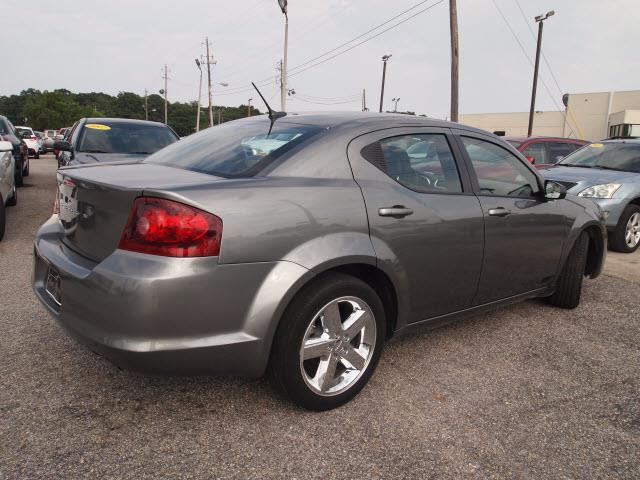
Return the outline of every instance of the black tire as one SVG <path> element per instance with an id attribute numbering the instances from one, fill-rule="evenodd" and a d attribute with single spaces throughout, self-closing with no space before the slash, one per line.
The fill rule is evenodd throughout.
<path id="1" fill-rule="evenodd" d="M 39 159 L 40 158 L 40 154 L 38 153 L 37 152 L 34 156 L 35 159 Z M 27 176 L 26 174 L 25 176 Z"/>
<path id="2" fill-rule="evenodd" d="M 355 277 L 337 273 L 323 275 L 301 290 L 288 306 L 275 335 L 269 367 L 270 373 L 276 386 L 295 403 L 306 409 L 320 411 L 332 409 L 341 406 L 356 396 L 366 384 L 373 373 L 380 358 L 386 336 L 386 322 L 383 304 L 376 292 L 368 285 Z M 314 318 L 318 318 L 319 312 L 328 304 L 343 297 L 353 297 L 364 302 L 374 316 L 375 336 L 374 346 L 358 377 L 354 377 L 351 384 L 347 384 L 344 390 L 328 395 L 324 395 L 313 390 L 303 375 L 300 356 L 303 343 L 307 330 Z M 360 333 L 349 343 L 342 343 L 348 348 L 364 338 L 364 333 Z M 340 371 L 347 372 L 346 365 L 338 360 L 336 373 Z M 328 356 L 318 356 L 318 363 L 329 358 L 337 353 L 329 353 Z M 339 373 L 334 379 L 339 380 Z"/>
<path id="3" fill-rule="evenodd" d="M 14 190 L 10 198 L 8 198 L 6 206 L 17 206 L 18 196 L 17 190 L 14 185 Z"/>
<path id="4" fill-rule="evenodd" d="M 627 206 L 622 213 L 614 231 L 610 236 L 610 248 L 615 251 L 623 253 L 631 253 L 636 251 L 640 247 L 640 242 L 635 244 L 635 246 L 631 247 L 627 244 L 625 239 L 627 226 L 632 216 L 640 213 L 640 206 L 631 204 Z"/>
<path id="5" fill-rule="evenodd" d="M 20 159 L 16 159 L 15 174 L 15 185 L 18 187 L 22 187 L 24 183 L 23 178 L 23 160 L 21 156 Z"/>
<path id="6" fill-rule="evenodd" d="M 24 177 L 28 177 L 29 176 L 30 166 L 30 161 L 27 161 L 26 165 L 23 170 L 23 175 Z M 37 158 L 39 158 L 39 156 L 34 157 Z"/>
<path id="7" fill-rule="evenodd" d="M 586 265 L 589 240 L 587 233 L 582 232 L 576 241 L 567 259 L 563 269 L 557 281 L 555 292 L 548 299 L 549 303 L 560 308 L 573 309 L 579 306 Z"/>
<path id="8" fill-rule="evenodd" d="M 5 232 L 6 217 L 5 212 L 5 208 L 3 199 L 0 196 L 0 241 L 2 240 Z"/>

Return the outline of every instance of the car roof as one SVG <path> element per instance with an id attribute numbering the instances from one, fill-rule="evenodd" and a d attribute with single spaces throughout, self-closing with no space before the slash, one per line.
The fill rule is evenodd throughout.
<path id="1" fill-rule="evenodd" d="M 624 138 L 606 139 L 599 142 L 594 142 L 597 143 L 604 143 L 606 144 L 611 143 L 615 144 L 616 143 L 627 143 L 640 144 L 640 138 L 630 137 L 628 138 Z"/>
<path id="2" fill-rule="evenodd" d="M 387 113 L 357 112 L 307 112 L 301 113 L 291 112 L 275 121 L 279 123 L 293 123 L 345 130 L 363 130 L 367 129 L 371 131 L 379 129 L 416 126 L 425 127 L 456 128 L 499 138 L 491 133 L 477 128 L 461 124 L 425 117 L 410 115 Z M 268 118 L 265 114 L 237 120 L 238 121 L 260 121 L 269 122 Z"/>
<path id="3" fill-rule="evenodd" d="M 134 124 L 147 125 L 159 127 L 166 127 L 166 125 L 160 122 L 149 121 L 143 120 L 124 118 L 114 118 L 94 117 L 89 118 L 85 118 L 86 123 L 92 123 L 127 124 Z"/>
<path id="4" fill-rule="evenodd" d="M 531 137 L 523 136 L 504 136 L 503 139 L 507 141 L 512 141 L 525 142 L 539 140 L 555 140 L 564 141 L 579 142 L 583 142 L 590 143 L 581 139 L 561 137 L 549 136 L 529 136 Z"/>

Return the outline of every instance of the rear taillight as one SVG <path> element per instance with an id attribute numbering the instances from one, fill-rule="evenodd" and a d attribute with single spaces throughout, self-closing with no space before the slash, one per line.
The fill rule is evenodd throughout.
<path id="1" fill-rule="evenodd" d="M 152 197 L 140 197 L 135 200 L 118 247 L 123 250 L 173 257 L 191 257 L 214 256 L 219 255 L 222 231 L 222 220 L 214 215 L 194 207 L 170 200 Z"/>
<path id="2" fill-rule="evenodd" d="M 32 135 L 29 137 L 33 140 L 35 140 L 38 138 L 34 135 Z"/>

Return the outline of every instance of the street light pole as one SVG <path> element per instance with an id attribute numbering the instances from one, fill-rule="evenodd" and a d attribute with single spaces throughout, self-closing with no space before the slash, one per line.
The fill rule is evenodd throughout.
<path id="1" fill-rule="evenodd" d="M 382 113 L 383 109 L 384 93 L 385 85 L 386 73 L 387 61 L 391 58 L 392 54 L 387 54 L 389 55 L 385 55 L 382 57 L 383 65 L 383 72 L 382 77 L 381 92 L 380 101 L 379 112 Z"/>
<path id="2" fill-rule="evenodd" d="M 248 99 L 247 112 L 247 117 L 250 117 L 251 115 L 251 103 L 253 99 L 251 98 Z"/>
<path id="3" fill-rule="evenodd" d="M 283 63 L 281 73 L 281 111 L 286 112 L 287 83 L 288 47 L 288 0 L 278 0 L 278 3 L 285 18 L 284 54 Z"/>
<path id="4" fill-rule="evenodd" d="M 534 72 L 532 92 L 528 126 L 528 138 L 532 135 L 535 106 L 539 68 L 539 64 L 541 49 L 542 37 L 544 20 L 545 20 L 554 15 L 555 12 L 552 10 L 543 15 L 536 16 L 535 19 L 539 26 L 538 31 L 537 45 Z"/>
<path id="5" fill-rule="evenodd" d="M 196 128 L 196 132 L 198 132 L 200 128 L 201 103 L 202 87 L 202 83 L 203 75 L 200 61 L 197 59 L 194 60 L 199 70 L 199 89 L 198 100 L 197 111 Z"/>

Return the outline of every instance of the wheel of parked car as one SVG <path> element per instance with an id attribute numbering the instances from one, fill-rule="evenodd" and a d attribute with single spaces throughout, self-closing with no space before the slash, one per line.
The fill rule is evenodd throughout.
<path id="1" fill-rule="evenodd" d="M 15 177 L 15 185 L 18 187 L 22 187 L 24 182 L 23 181 L 23 161 L 24 161 L 21 157 L 20 159 L 16 158 Z"/>
<path id="2" fill-rule="evenodd" d="M 23 175 L 24 177 L 28 177 L 29 175 L 30 166 L 30 162 L 27 162 L 25 167 L 23 169 Z M 37 155 L 35 158 L 39 158 Z"/>
<path id="3" fill-rule="evenodd" d="M 628 205 L 623 212 L 613 233 L 610 238 L 610 243 L 612 250 L 624 253 L 630 253 L 636 251 L 640 245 L 640 206 L 636 205 Z"/>
<path id="4" fill-rule="evenodd" d="M 7 206 L 15 206 L 17 205 L 18 195 L 16 187 L 14 183 L 13 191 L 10 197 L 8 198 L 7 202 Z"/>
<path id="5" fill-rule="evenodd" d="M 270 367 L 277 385 L 296 403 L 311 410 L 325 410 L 337 407 L 349 401 L 364 387 L 375 369 L 383 347 L 386 323 L 383 305 L 377 294 L 370 286 L 358 279 L 344 274 L 331 274 L 322 276 L 300 292 L 288 307 L 276 334 Z"/>
<path id="6" fill-rule="evenodd" d="M 576 308 L 579 304 L 586 265 L 589 240 L 588 234 L 583 231 L 578 238 L 569 254 L 559 278 L 557 282 L 554 294 L 549 298 L 549 302 L 553 305 L 558 307 L 570 309 Z"/>

